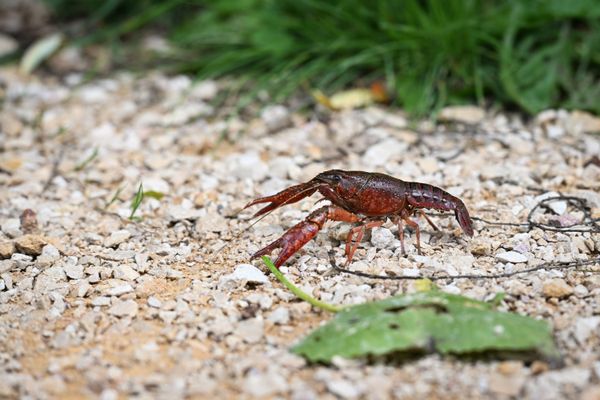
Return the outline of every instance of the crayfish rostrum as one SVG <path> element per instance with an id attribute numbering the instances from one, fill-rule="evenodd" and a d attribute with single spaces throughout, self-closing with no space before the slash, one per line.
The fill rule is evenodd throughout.
<path id="1" fill-rule="evenodd" d="M 278 239 L 252 255 L 252 259 L 269 253 L 278 248 L 281 249 L 275 264 L 278 269 L 284 262 L 317 234 L 327 220 L 360 223 L 351 229 L 347 237 L 345 251 L 348 265 L 352 259 L 355 252 L 367 229 L 380 226 L 389 218 L 397 224 L 402 251 L 404 253 L 404 235 L 403 222 L 416 230 L 416 248 L 421 254 L 419 225 L 409 217 L 418 212 L 434 229 L 439 230 L 422 209 L 426 208 L 454 212 L 456 218 L 463 231 L 469 236 L 473 236 L 472 222 L 466 207 L 462 200 L 439 188 L 431 185 L 417 182 L 408 182 L 380 173 L 373 173 L 358 171 L 346 171 L 334 169 L 320 173 L 310 181 L 287 188 L 276 194 L 251 201 L 245 208 L 261 203 L 270 203 L 255 213 L 254 217 L 263 215 L 286 204 L 294 203 L 317 192 L 332 203 L 312 212 L 302 221 L 291 228 Z"/>

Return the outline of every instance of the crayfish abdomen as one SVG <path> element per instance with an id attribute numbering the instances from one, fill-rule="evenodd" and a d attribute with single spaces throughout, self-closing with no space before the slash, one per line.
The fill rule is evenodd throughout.
<path id="1" fill-rule="evenodd" d="M 416 213 L 421 214 L 434 229 L 439 230 L 421 209 L 427 208 L 446 211 L 454 211 L 456 218 L 464 232 L 469 236 L 473 235 L 472 223 L 467 209 L 462 200 L 439 188 L 428 184 L 413 182 L 406 182 L 385 174 L 355 171 L 330 170 L 321 173 L 308 182 L 293 186 L 273 195 L 257 199 L 247 204 L 245 208 L 261 203 L 269 203 L 253 216 L 262 215 L 282 206 L 296 202 L 318 191 L 327 199 L 331 201 L 332 205 L 322 207 L 310 214 L 307 218 L 290 229 L 279 239 L 254 254 L 252 258 L 267 254 L 278 247 L 282 249 L 275 263 L 278 268 L 292 255 L 315 236 L 327 220 L 362 223 L 350 231 L 346 243 L 347 264 L 350 262 L 366 230 L 383 224 L 388 217 L 398 225 L 401 247 L 404 254 L 404 235 L 403 222 L 416 230 L 416 246 L 420 254 L 420 226 L 409 217 Z M 356 243 L 352 240 L 356 234 Z"/>

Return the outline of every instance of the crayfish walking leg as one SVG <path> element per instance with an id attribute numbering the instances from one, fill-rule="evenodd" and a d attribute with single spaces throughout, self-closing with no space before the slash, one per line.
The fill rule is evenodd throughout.
<path id="1" fill-rule="evenodd" d="M 278 268 L 290 257 L 301 248 L 317 234 L 322 228 L 327 220 L 341 221 L 346 222 L 357 222 L 362 219 L 356 215 L 336 206 L 324 206 L 309 214 L 307 218 L 291 228 L 278 239 L 259 251 L 252 255 L 252 259 L 268 254 L 278 248 L 282 248 L 274 264 Z"/>

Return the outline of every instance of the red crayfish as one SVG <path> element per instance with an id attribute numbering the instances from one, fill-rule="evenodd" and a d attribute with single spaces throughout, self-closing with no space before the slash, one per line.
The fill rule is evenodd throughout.
<path id="1" fill-rule="evenodd" d="M 361 224 L 351 229 L 347 237 L 345 251 L 347 259 L 346 265 L 350 263 L 367 229 L 380 226 L 389 218 L 397 224 L 402 251 L 404 253 L 404 235 L 403 222 L 416 230 L 416 247 L 420 254 L 420 234 L 419 225 L 409 218 L 417 212 L 426 219 L 433 229 L 439 230 L 421 209 L 426 208 L 447 211 L 453 211 L 460 226 L 467 235 L 473 236 L 472 222 L 466 207 L 462 200 L 439 188 L 428 184 L 413 182 L 406 182 L 385 174 L 356 171 L 346 171 L 334 169 L 320 173 L 310 181 L 287 188 L 274 195 L 256 199 L 247 204 L 244 209 L 260 203 L 270 203 L 255 213 L 254 217 L 261 216 L 286 204 L 291 204 L 311 195 L 317 191 L 333 204 L 316 209 L 302 221 L 291 228 L 277 240 L 252 255 L 252 259 L 270 253 L 275 249 L 282 248 L 274 265 L 279 268 L 285 261 L 315 236 L 328 220 L 341 221 Z"/>

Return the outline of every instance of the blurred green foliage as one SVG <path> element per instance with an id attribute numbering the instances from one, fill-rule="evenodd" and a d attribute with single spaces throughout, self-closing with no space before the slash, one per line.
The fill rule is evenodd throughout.
<path id="1" fill-rule="evenodd" d="M 85 0 L 45 0 L 55 11 L 59 19 L 85 18 L 94 28 L 87 41 L 114 41 L 135 34 L 143 27 L 160 28 L 184 55 L 176 60 L 179 71 L 194 73 L 203 78 L 232 74 L 252 80 L 255 89 L 267 89 L 275 100 L 281 100 L 303 86 L 329 91 L 384 78 L 398 103 L 414 114 L 425 113 L 448 104 L 492 101 L 507 107 L 516 107 L 531 114 L 550 107 L 578 108 L 600 113 L 600 11 L 597 0 L 372 0 Z"/>

